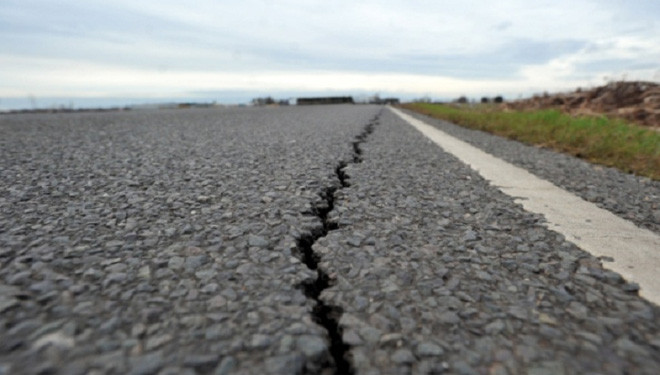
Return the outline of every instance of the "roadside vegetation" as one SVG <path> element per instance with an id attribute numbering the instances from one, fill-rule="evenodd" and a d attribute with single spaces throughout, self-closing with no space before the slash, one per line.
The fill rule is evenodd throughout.
<path id="1" fill-rule="evenodd" d="M 402 107 L 433 117 L 471 128 L 485 131 L 529 144 L 549 148 L 585 159 L 593 163 L 614 167 L 626 172 L 649 177 L 660 181 L 660 132 L 655 131 L 604 116 L 588 116 L 574 117 L 555 110 L 520 111 L 505 111 L 494 105 L 458 105 L 419 103 L 403 104 Z"/>

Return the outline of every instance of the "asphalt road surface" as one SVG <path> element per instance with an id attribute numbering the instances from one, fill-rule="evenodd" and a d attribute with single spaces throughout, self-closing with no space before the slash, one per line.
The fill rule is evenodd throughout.
<path id="1" fill-rule="evenodd" d="M 541 216 L 527 212 L 453 156 L 446 153 L 385 107 L 345 105 L 0 116 L 0 374 L 438 374 L 660 374 L 660 308 L 639 297 L 637 285 L 602 267 L 602 262 L 545 227 Z M 660 225 L 660 184 L 437 121 L 430 123 L 533 172 L 657 234 Z"/>

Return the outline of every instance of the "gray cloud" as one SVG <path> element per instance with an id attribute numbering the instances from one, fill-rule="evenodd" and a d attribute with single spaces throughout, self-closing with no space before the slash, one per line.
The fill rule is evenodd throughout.
<path id="1" fill-rule="evenodd" d="M 130 70 L 131 78 L 139 76 L 139 72 L 168 72 L 245 75 L 254 72 L 310 73 L 316 71 L 365 74 L 385 73 L 446 78 L 454 84 L 472 88 L 477 80 L 489 87 L 538 87 L 551 84 L 562 85 L 578 84 L 623 71 L 645 72 L 660 60 L 660 25 L 657 20 L 660 1 L 641 1 L 634 6 L 614 0 L 573 2 L 568 0 L 542 1 L 503 0 L 497 3 L 468 0 L 453 3 L 418 1 L 401 2 L 389 1 L 356 2 L 339 0 L 329 11 L 325 2 L 290 0 L 275 3 L 253 0 L 238 2 L 203 0 L 190 4 L 174 1 L 91 0 L 29 1 L 3 0 L 0 5 L 0 63 L 4 64 L 0 79 L 5 85 L 0 94 L 45 90 L 52 94 L 58 91 L 57 83 L 29 86 L 30 78 L 50 69 L 96 69 L 101 73 L 111 70 L 117 75 Z M 91 81 L 85 92 L 104 93 L 106 81 Z M 145 80 L 142 92 L 149 92 L 150 80 Z M 305 81 L 290 84 L 304 90 Z"/>

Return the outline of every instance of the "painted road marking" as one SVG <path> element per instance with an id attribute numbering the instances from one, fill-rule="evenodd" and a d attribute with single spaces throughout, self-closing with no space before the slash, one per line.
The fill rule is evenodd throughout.
<path id="1" fill-rule="evenodd" d="M 582 249 L 597 257 L 604 256 L 614 258 L 613 262 L 603 262 L 604 267 L 616 272 L 629 281 L 637 282 L 640 287 L 640 295 L 660 306 L 660 236 L 648 230 L 637 227 L 632 223 L 617 216 L 522 169 L 495 157 L 469 144 L 451 136 L 397 109 L 390 107 L 392 111 L 446 151 L 452 154 L 475 170 L 493 185 L 506 194 L 512 197 L 528 211 L 544 215 L 549 229 L 559 233 Z"/>

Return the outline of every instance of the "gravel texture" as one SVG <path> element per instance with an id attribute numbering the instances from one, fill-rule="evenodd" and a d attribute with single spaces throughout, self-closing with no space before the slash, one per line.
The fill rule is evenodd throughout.
<path id="1" fill-rule="evenodd" d="M 540 177 L 574 194 L 642 227 L 660 234 L 660 181 L 654 181 L 648 178 L 623 173 L 616 169 L 592 164 L 578 158 L 499 137 L 485 132 L 470 129 L 409 111 L 405 112 L 453 136 L 469 143 L 503 160 L 523 168 Z"/>
<path id="2" fill-rule="evenodd" d="M 332 106 L 328 107 L 152 111 L 119 113 L 1 116 L 0 125 L 0 374 L 189 374 L 320 373 L 333 366 L 327 329 L 316 323 L 313 312 L 317 302 L 305 295 L 303 285 L 316 279 L 318 275 L 301 262 L 297 239 L 323 225 L 312 208 L 325 202 L 321 196 L 327 187 L 338 184 L 336 169 L 338 161 L 352 157 L 352 141 L 380 108 L 365 106 Z"/>
<path id="3" fill-rule="evenodd" d="M 0 374 L 324 374 L 445 374 L 656 374 L 660 372 L 660 310 L 637 296 L 637 286 L 602 268 L 600 262 L 543 226 L 541 217 L 529 213 L 381 106 L 339 106 L 206 110 L 141 111 L 122 113 L 0 116 Z"/>
<path id="4" fill-rule="evenodd" d="M 334 208 L 327 217 L 339 227 L 316 241 L 312 249 L 321 258 L 317 267 L 330 277 L 330 287 L 322 291 L 320 300 L 342 309 L 338 327 L 347 346 L 346 355 L 356 374 L 420 374 L 441 373 L 464 374 L 657 374 L 660 370 L 660 309 L 639 297 L 636 285 L 624 282 L 618 274 L 604 269 L 599 261 L 543 226 L 541 217 L 528 213 L 455 158 L 447 154 L 389 111 L 384 111 L 374 131 L 361 146 L 361 162 L 349 164 L 344 170 L 349 185 L 335 193 Z"/>

